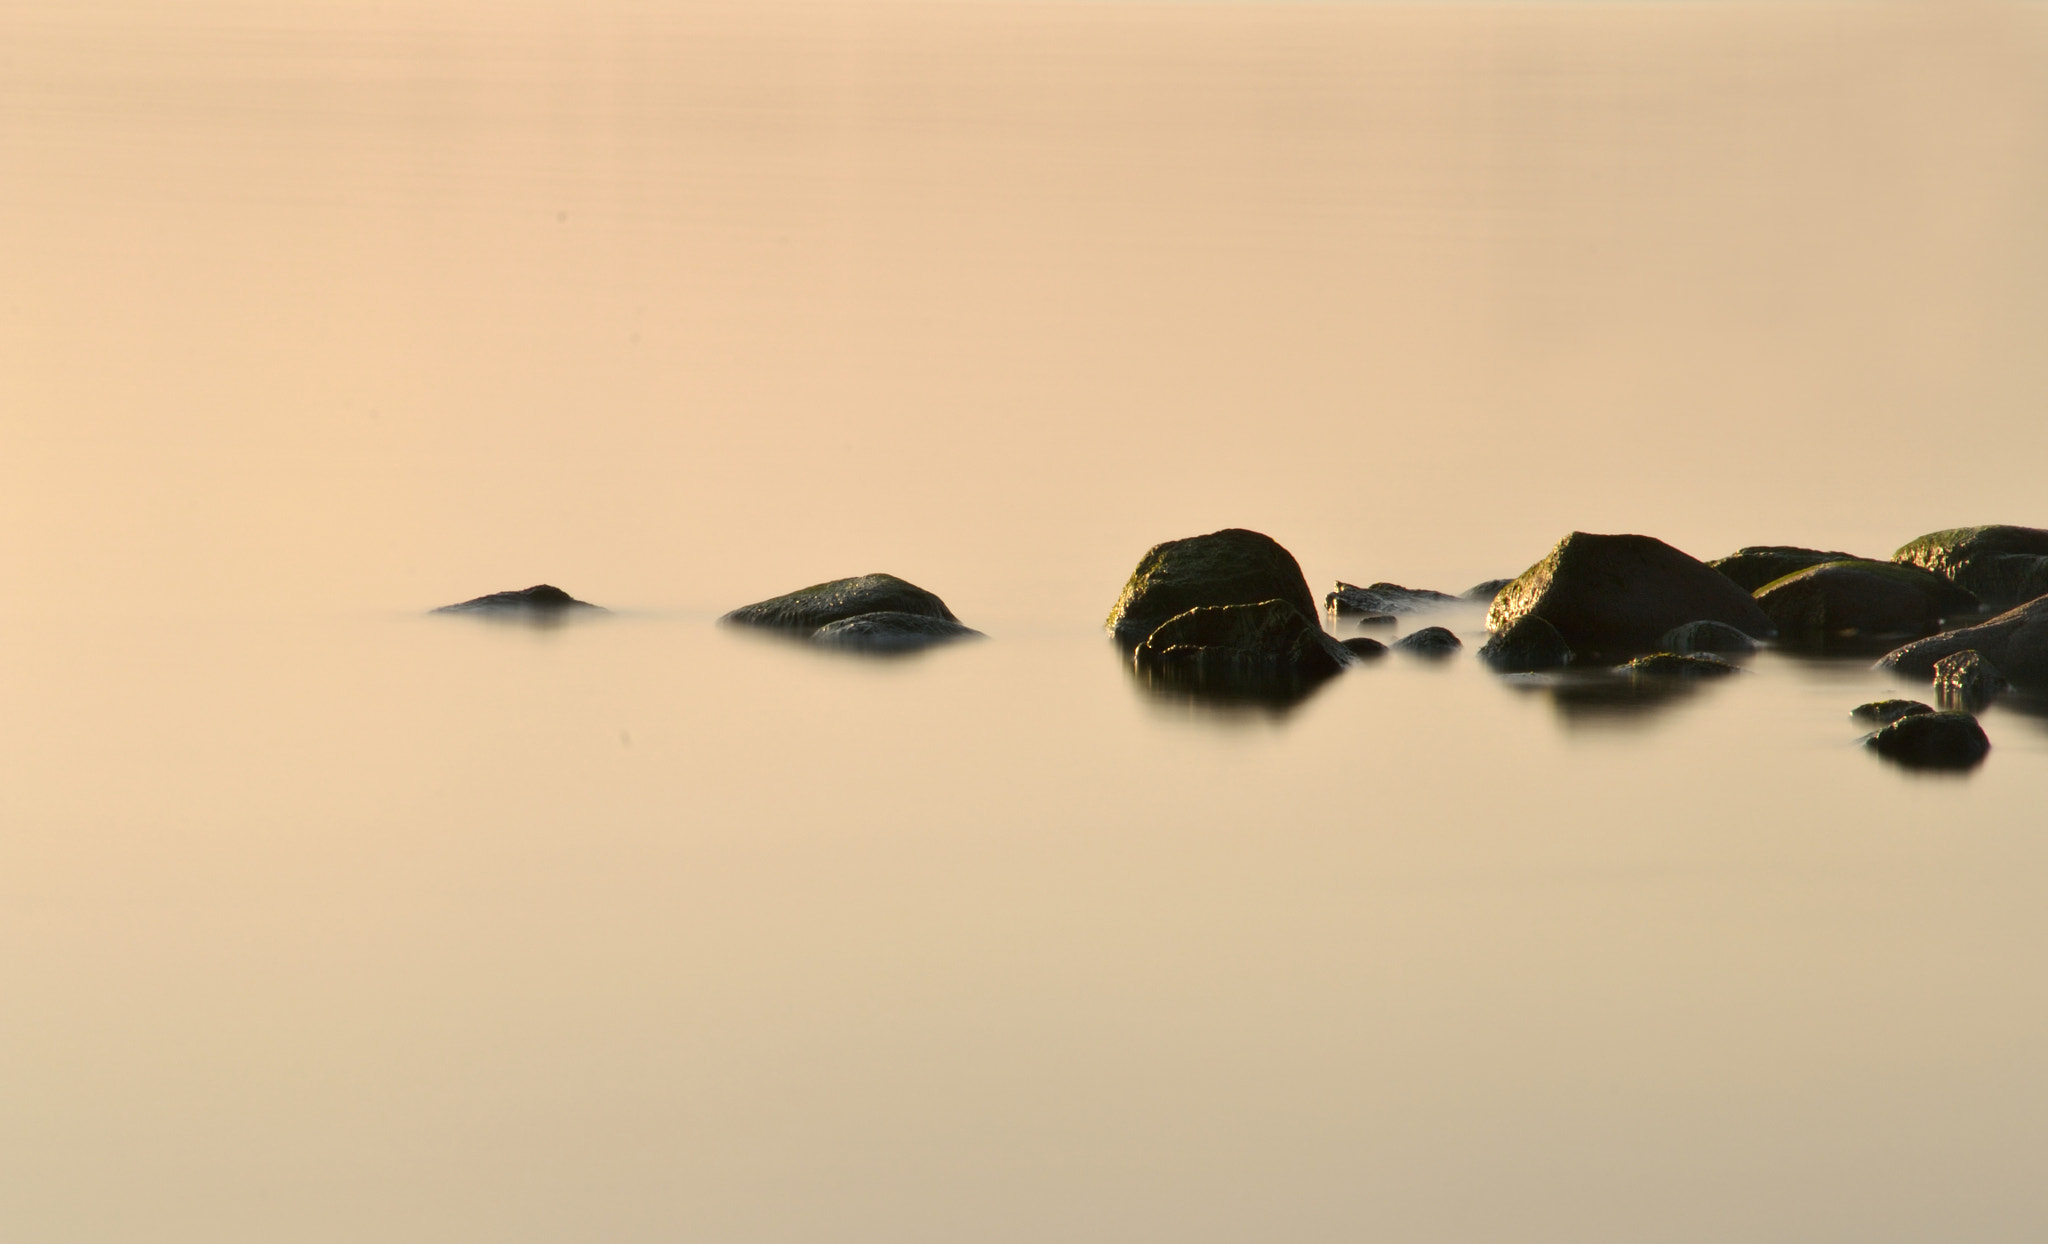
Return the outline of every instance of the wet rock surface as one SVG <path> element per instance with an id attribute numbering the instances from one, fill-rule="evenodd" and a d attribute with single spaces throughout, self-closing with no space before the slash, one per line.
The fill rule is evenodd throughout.
<path id="1" fill-rule="evenodd" d="M 1576 654 L 1555 627 L 1540 617 L 1525 616 L 1507 628 L 1490 636 L 1478 651 L 1479 658 L 1502 673 L 1525 673 L 1566 667 L 1574 661 Z"/>
<path id="2" fill-rule="evenodd" d="M 1758 605 L 1778 629 L 1782 643 L 1813 648 L 1841 642 L 1893 641 L 1938 631 L 1947 615 L 1976 613 L 1977 600 L 1944 579 L 1918 567 L 1871 561 L 1837 561 L 1809 567 L 1766 584 L 1754 593 Z"/>
<path id="3" fill-rule="evenodd" d="M 1379 640 L 1367 637 L 1352 637 L 1341 641 L 1343 647 L 1355 657 L 1362 659 L 1374 659 L 1385 655 L 1388 650 L 1387 645 Z"/>
<path id="4" fill-rule="evenodd" d="M 600 607 L 574 598 L 565 591 L 550 584 L 540 584 L 524 589 L 497 592 L 435 609 L 434 613 L 463 613 L 517 615 L 552 615 L 575 610 L 603 611 Z"/>
<path id="5" fill-rule="evenodd" d="M 937 595 L 892 575 L 870 574 L 818 584 L 731 611 L 720 620 L 725 624 L 770 630 L 844 649 L 883 652 L 901 652 L 961 638 L 980 637 L 980 633 L 962 625 Z"/>
<path id="6" fill-rule="evenodd" d="M 1462 649 L 1463 643 L 1452 631 L 1438 625 L 1421 629 L 1395 640 L 1389 647 L 1409 654 L 1432 658 L 1447 657 Z"/>
<path id="7" fill-rule="evenodd" d="M 1941 658 L 1933 667 L 1933 682 L 1937 700 L 1942 708 L 1974 713 L 1986 706 L 2009 686 L 2001 673 L 1972 648 Z"/>
<path id="8" fill-rule="evenodd" d="M 1902 716 L 1869 736 L 1867 745 L 1885 757 L 1908 766 L 1935 769 L 1965 769 L 1980 763 L 1990 750 L 1989 740 L 1975 718 L 1966 712 L 1930 712 Z"/>
<path id="9" fill-rule="evenodd" d="M 1903 717 L 1937 711 L 1932 706 L 1916 700 L 1889 698 L 1859 705 L 1851 711 L 1851 717 L 1860 720 L 1888 724 Z"/>
<path id="10" fill-rule="evenodd" d="M 1698 653 L 1745 654 L 1754 652 L 1758 646 L 1752 638 L 1735 627 L 1722 623 L 1707 621 L 1695 621 L 1673 629 L 1660 637 L 1659 649 L 1680 654 Z"/>
<path id="11" fill-rule="evenodd" d="M 1833 562 L 1868 560 L 1846 552 L 1816 550 L 1792 546 L 1751 546 L 1740 549 L 1734 554 L 1706 563 L 1752 593 L 1770 582 L 1808 568 Z"/>
<path id="12" fill-rule="evenodd" d="M 1636 678 L 1683 679 L 1720 677 L 1739 672 L 1740 667 L 1720 657 L 1702 653 L 1686 654 L 1659 652 L 1637 657 L 1615 668 L 1614 672 Z"/>
<path id="13" fill-rule="evenodd" d="M 1338 620 L 1380 617 L 1396 617 L 1455 603 L 1459 598 L 1448 594 L 1426 589 L 1414 589 L 1383 582 L 1361 587 L 1338 581 L 1333 591 L 1325 595 L 1325 606 L 1332 618 Z"/>
<path id="14" fill-rule="evenodd" d="M 1273 599 L 1253 604 L 1195 607 L 1176 615 L 1155 628 L 1132 652 L 1133 671 L 1156 685 L 1226 698 L 1286 701 L 1303 694 L 1353 662 L 1352 653 L 1286 600 Z"/>
<path id="15" fill-rule="evenodd" d="M 1279 599 L 1310 621 L 1321 616 L 1296 559 L 1269 536 L 1242 529 L 1227 529 L 1215 533 L 1158 544 L 1140 558 L 1104 625 L 1125 650 L 1135 650 L 1159 625 L 1194 608 L 1252 605 Z"/>
<path id="16" fill-rule="evenodd" d="M 1500 590 L 1514 581 L 1511 577 L 1485 581 L 1476 585 L 1462 593 L 1460 599 L 1467 601 L 1484 603 L 1489 602 L 1497 595 Z"/>
<path id="17" fill-rule="evenodd" d="M 1654 649 L 1666 632 L 1691 621 L 1719 621 L 1760 638 L 1775 637 L 1775 627 L 1750 595 L 1720 572 L 1653 537 L 1637 535 L 1603 535 L 1575 532 L 1561 540 L 1547 556 L 1499 592 L 1488 611 L 1487 627 L 1498 634 L 1528 615 L 1547 620 L 1579 655 L 1619 658 Z"/>
<path id="18" fill-rule="evenodd" d="M 1917 566 L 1944 577 L 1982 600 L 1988 609 L 2008 609 L 2048 594 L 2048 530 L 2006 525 L 1991 525 L 1944 530 L 1924 535 L 1897 549 L 1892 561 Z"/>
<path id="19" fill-rule="evenodd" d="M 1878 661 L 1878 667 L 1911 677 L 1932 680 L 1937 661 L 1965 650 L 1974 650 L 2001 672 L 2015 688 L 2034 693 L 2048 693 L 2048 598 L 2043 596 L 1982 623 L 1938 634 L 1897 648 Z"/>

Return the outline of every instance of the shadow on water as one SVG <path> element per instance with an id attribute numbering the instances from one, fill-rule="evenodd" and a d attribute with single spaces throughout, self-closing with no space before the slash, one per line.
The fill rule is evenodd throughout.
<path id="1" fill-rule="evenodd" d="M 1315 676 L 1297 676 L 1169 667 L 1143 663 L 1118 654 L 1128 679 L 1153 709 L 1176 716 L 1194 716 L 1221 722 L 1277 722 L 1285 719 L 1343 671 Z"/>

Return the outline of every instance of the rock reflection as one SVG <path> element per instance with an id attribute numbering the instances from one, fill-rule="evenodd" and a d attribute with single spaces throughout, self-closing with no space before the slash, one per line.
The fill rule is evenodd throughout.
<path id="1" fill-rule="evenodd" d="M 1123 665 L 1134 686 L 1155 706 L 1185 709 L 1191 713 L 1223 719 L 1283 718 L 1299 707 L 1341 672 L 1338 668 L 1310 674 L 1280 672 L 1230 666 L 1215 662 L 1155 663 L 1126 658 Z"/>
<path id="2" fill-rule="evenodd" d="M 1521 694 L 1547 695 L 1554 709 L 1568 728 L 1642 724 L 1650 718 L 1676 708 L 1704 693 L 1709 684 L 1720 680 L 1695 677 L 1634 673 L 1614 667 L 1595 670 L 1502 675 L 1501 681 Z"/>

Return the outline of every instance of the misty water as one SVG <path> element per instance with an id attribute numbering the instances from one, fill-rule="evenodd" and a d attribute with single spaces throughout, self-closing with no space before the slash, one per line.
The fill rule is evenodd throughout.
<path id="1" fill-rule="evenodd" d="M 2048 984 L 2048 713 L 2016 698 L 1983 713 L 1992 753 L 1969 773 L 1912 773 L 1870 754 L 1848 710 L 1882 694 L 1929 695 L 1853 657 L 1759 652 L 1739 675 L 1654 700 L 1590 696 L 1482 667 L 1479 606 L 1422 615 L 1467 643 L 1441 663 L 1389 654 L 1283 710 L 1157 693 L 1130 675 L 1101 624 L 1137 557 L 1158 541 L 1245 525 L 1291 548 L 1318 594 L 1338 579 L 1459 590 L 1527 567 L 1569 530 L 1649 532 L 1702 559 L 1772 542 L 1884 555 L 1920 533 L 1975 522 L 2046 524 L 2048 28 L 2025 6 L 1481 4 L 250 3 L 0 6 L 0 1054 L 0 1236 L 10 1241 L 2031 1240 L 2048 1217 Z M 881 570 L 931 588 L 986 639 L 880 661 L 716 626 L 725 610 L 807 584 Z M 611 610 L 540 628 L 426 610 L 546 580 Z"/>

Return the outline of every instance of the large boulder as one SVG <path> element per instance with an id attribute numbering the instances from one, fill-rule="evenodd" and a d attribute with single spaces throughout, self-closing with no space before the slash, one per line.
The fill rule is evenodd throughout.
<path id="1" fill-rule="evenodd" d="M 1851 559 L 1812 566 L 1771 582 L 1754 592 L 1758 604 L 1786 641 L 1814 646 L 1834 640 L 1896 639 L 1929 634 L 1940 629 L 1944 617 L 1976 613 L 1976 599 L 1941 577 L 1915 566 Z"/>
<path id="2" fill-rule="evenodd" d="M 1896 551 L 1893 561 L 1918 566 L 1943 576 L 1981 599 L 1988 609 L 2007 609 L 2048 594 L 2048 530 L 2004 525 L 1992 525 L 1939 531 L 1917 538 Z"/>
<path id="3" fill-rule="evenodd" d="M 1193 608 L 1257 604 L 1276 599 L 1296 609 L 1311 624 L 1320 614 L 1296 559 L 1269 536 L 1242 529 L 1226 529 L 1215 533 L 1158 544 L 1143 554 L 1104 624 L 1123 648 L 1134 651 L 1161 624 Z"/>
<path id="4" fill-rule="evenodd" d="M 1867 741 L 1870 747 L 1886 757 L 1910 767 L 1935 768 L 1968 768 L 1982 761 L 1990 748 L 1988 739 L 1975 717 L 1963 712 L 1930 712 L 1903 716 L 1873 733 Z"/>
<path id="5" fill-rule="evenodd" d="M 1563 667 L 1573 662 L 1575 653 L 1556 628 L 1542 618 L 1531 615 L 1523 617 L 1510 626 L 1492 635 L 1479 650 L 1478 657 L 1502 673 L 1526 673 Z"/>
<path id="6" fill-rule="evenodd" d="M 1752 593 L 1768 583 L 1807 568 L 1832 562 L 1866 560 L 1849 553 L 1821 551 L 1793 546 L 1750 546 L 1740 549 L 1734 554 L 1706 563 Z"/>
<path id="7" fill-rule="evenodd" d="M 1699 620 L 1723 622 L 1759 639 L 1775 637 L 1775 628 L 1748 593 L 1718 571 L 1655 538 L 1639 535 L 1603 535 L 1574 532 L 1494 597 L 1487 619 L 1489 631 L 1501 632 L 1528 615 L 1547 620 L 1581 656 L 1625 657 L 1656 648 L 1663 634 L 1680 625 Z"/>
<path id="8" fill-rule="evenodd" d="M 1132 651 L 1133 666 L 1139 673 L 1196 691 L 1255 696 L 1270 694 L 1282 697 L 1337 673 L 1353 662 L 1353 654 L 1289 601 L 1271 599 L 1259 603 L 1193 607 L 1162 622 Z"/>
<path id="9" fill-rule="evenodd" d="M 603 612 L 601 607 L 576 599 L 560 588 L 546 583 L 523 589 L 497 592 L 435 609 L 435 613 L 466 613 L 513 616 L 554 616 L 577 610 L 592 610 Z"/>
<path id="10" fill-rule="evenodd" d="M 883 652 L 904 651 L 954 639 L 980 637 L 980 633 L 962 625 L 938 596 L 890 574 L 871 574 L 815 585 L 734 610 L 722 617 L 723 624 L 768 629 L 807 639 L 827 646 Z"/>
<path id="11" fill-rule="evenodd" d="M 1943 658 L 1972 648 L 1998 669 L 2014 687 L 2031 692 L 2048 692 L 2048 597 L 2041 597 L 1982 623 L 1938 634 L 1897 648 L 1878 661 L 1878 667 L 1907 676 L 1931 680 L 1937 663 Z"/>

